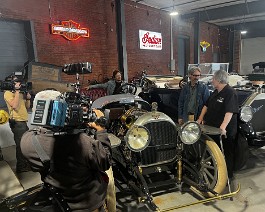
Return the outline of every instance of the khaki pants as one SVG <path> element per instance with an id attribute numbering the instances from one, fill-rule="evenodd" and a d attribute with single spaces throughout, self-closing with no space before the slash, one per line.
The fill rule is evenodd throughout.
<path id="1" fill-rule="evenodd" d="M 194 115 L 188 115 L 188 121 L 196 121 L 194 119 Z"/>

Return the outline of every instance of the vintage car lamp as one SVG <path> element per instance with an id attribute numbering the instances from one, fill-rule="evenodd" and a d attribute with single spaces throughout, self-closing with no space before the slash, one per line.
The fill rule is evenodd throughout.
<path id="1" fill-rule="evenodd" d="M 201 130 L 199 124 L 196 122 L 187 122 L 181 126 L 181 130 L 179 131 L 180 135 L 180 138 L 183 143 L 186 144 L 190 145 L 193 144 L 198 141 L 201 135 Z"/>
<path id="2" fill-rule="evenodd" d="M 130 150 L 134 151 L 135 152 L 139 152 L 145 149 L 149 144 L 151 139 L 149 130 L 146 127 L 142 126 L 134 125 L 134 126 L 130 128 L 126 134 L 125 139 L 126 142 Z"/>
<path id="3" fill-rule="evenodd" d="M 240 113 L 240 117 L 241 121 L 246 122 L 252 121 L 251 120 L 253 117 L 253 110 L 251 106 L 243 106 L 241 109 Z"/>

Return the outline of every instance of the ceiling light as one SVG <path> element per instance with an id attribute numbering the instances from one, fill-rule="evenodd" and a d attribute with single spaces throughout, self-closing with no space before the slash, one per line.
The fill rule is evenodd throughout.
<path id="1" fill-rule="evenodd" d="M 172 11 L 171 13 L 170 11 L 170 16 L 174 16 L 178 15 L 178 12 L 176 11 Z"/>
<path id="2" fill-rule="evenodd" d="M 246 34 L 248 32 L 245 30 L 241 30 L 241 34 Z"/>

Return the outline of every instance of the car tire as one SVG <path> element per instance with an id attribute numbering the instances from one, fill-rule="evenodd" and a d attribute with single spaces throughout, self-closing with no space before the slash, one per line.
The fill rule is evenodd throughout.
<path id="1" fill-rule="evenodd" d="M 249 149 L 248 142 L 245 136 L 244 136 L 240 133 L 239 132 L 237 138 L 235 142 L 236 142 L 235 147 L 235 153 L 234 160 L 235 158 L 234 165 L 234 171 L 237 171 L 241 169 L 246 163 L 249 157 Z"/>
<path id="2" fill-rule="evenodd" d="M 204 178 L 203 180 L 207 182 L 207 175 L 209 176 L 209 172 L 206 171 L 214 171 L 214 176 L 213 174 L 214 179 L 210 182 L 209 188 L 219 194 L 222 193 L 225 188 L 227 184 L 227 169 L 225 160 L 223 154 L 218 146 L 214 141 L 210 140 L 205 140 L 206 148 L 206 154 L 202 154 L 205 155 L 201 158 L 200 167 L 200 173 L 203 173 Z M 216 196 L 211 192 L 204 192 L 192 186 L 191 185 L 191 190 L 192 190 L 199 195 L 205 197 L 211 197 Z M 214 170 L 206 168 L 209 167 L 209 163 L 211 163 L 210 166 L 214 166 Z"/>

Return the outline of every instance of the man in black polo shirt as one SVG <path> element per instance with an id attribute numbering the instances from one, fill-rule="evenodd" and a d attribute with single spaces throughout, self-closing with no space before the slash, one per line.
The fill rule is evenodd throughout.
<path id="1" fill-rule="evenodd" d="M 215 91 L 211 95 L 203 108 L 200 117 L 199 115 L 198 123 L 203 123 L 207 125 L 216 127 L 220 128 L 221 132 L 223 136 L 223 143 L 225 156 L 228 172 L 228 177 L 231 178 L 233 177 L 234 160 L 235 143 L 235 139 L 237 131 L 237 121 L 238 107 L 239 109 L 237 95 L 234 89 L 228 85 L 228 73 L 222 70 L 220 70 L 214 73 L 212 84 L 215 87 Z M 214 138 L 218 145 L 220 145 L 218 137 Z"/>

